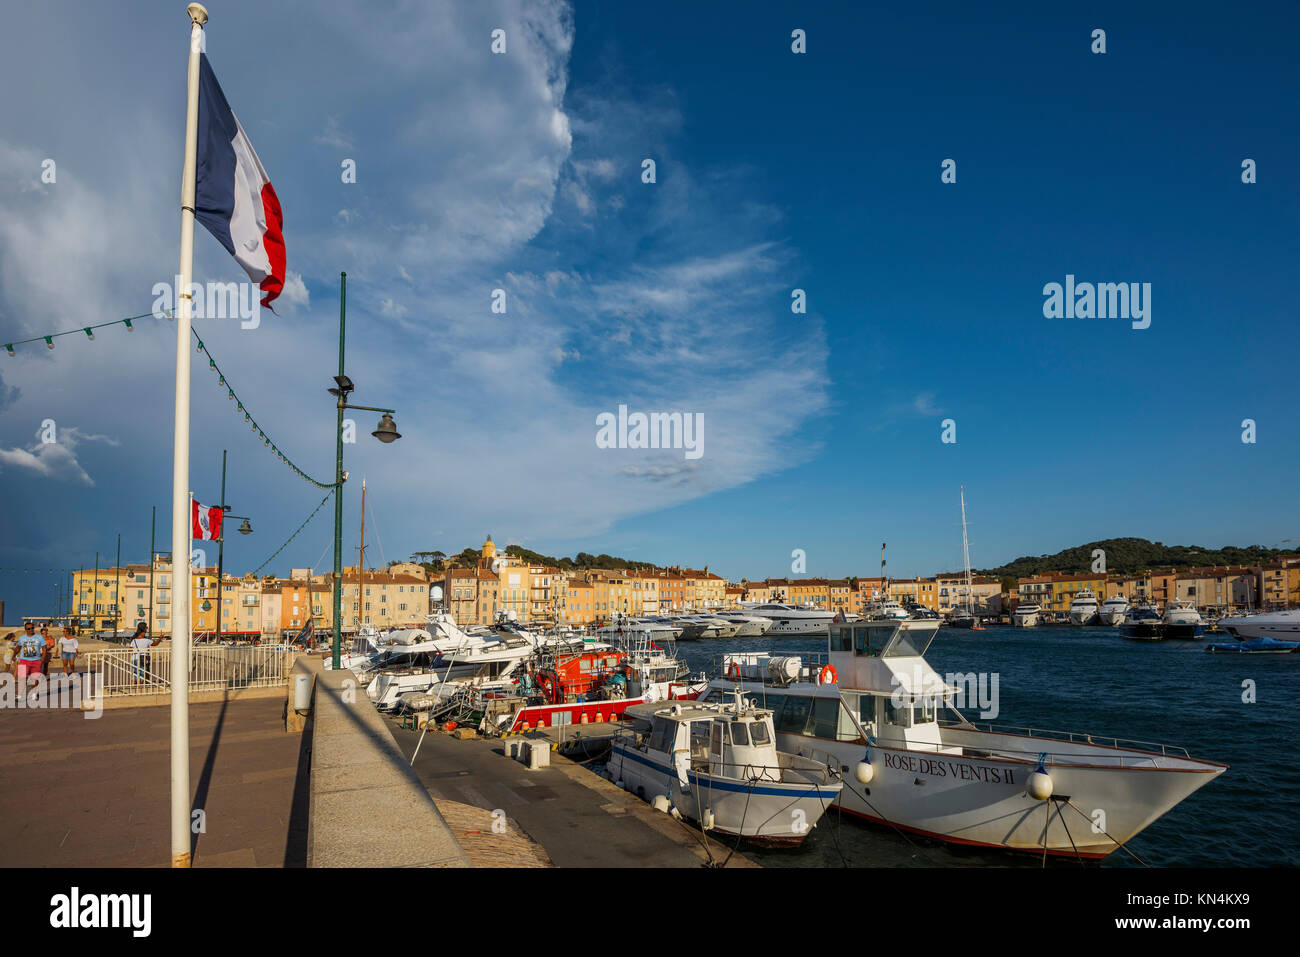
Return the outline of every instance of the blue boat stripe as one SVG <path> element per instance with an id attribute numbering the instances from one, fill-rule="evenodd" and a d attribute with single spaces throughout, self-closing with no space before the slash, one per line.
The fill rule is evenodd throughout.
<path id="1" fill-rule="evenodd" d="M 829 802 L 834 800 L 840 789 L 838 785 L 827 785 L 822 788 L 795 792 L 800 785 L 769 782 L 764 786 L 751 786 L 746 784 L 726 782 L 715 779 L 701 781 L 699 772 L 691 771 L 687 776 L 693 785 L 718 790 L 744 793 L 801 798 L 824 798 Z M 635 752 L 627 750 L 621 750 L 616 753 L 645 765 L 667 776 L 677 779 L 677 773 L 671 769 Z"/>

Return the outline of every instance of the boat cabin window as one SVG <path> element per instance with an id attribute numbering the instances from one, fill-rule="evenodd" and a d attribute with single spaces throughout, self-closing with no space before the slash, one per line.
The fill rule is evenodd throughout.
<path id="1" fill-rule="evenodd" d="M 858 740 L 860 736 L 851 716 L 838 697 L 809 698 L 797 696 L 783 696 L 782 702 L 773 708 L 775 729 L 780 733 L 797 734 L 832 740 L 850 741 Z"/>
<path id="2" fill-rule="evenodd" d="M 726 729 L 726 723 L 722 720 L 713 722 L 711 730 L 710 749 L 711 756 L 720 757 L 723 751 L 724 737 Z"/>
<path id="3" fill-rule="evenodd" d="M 736 746 L 749 746 L 750 742 L 748 730 L 748 726 L 743 722 L 732 722 L 731 727 L 733 742 Z"/>
<path id="4" fill-rule="evenodd" d="M 712 720 L 707 719 L 690 722 L 690 755 L 692 762 L 707 760 L 709 738 L 713 724 Z"/>
<path id="5" fill-rule="evenodd" d="M 846 653 L 852 651 L 853 629 L 849 627 L 843 627 L 831 626 L 829 636 L 829 651 Z"/>
<path id="6" fill-rule="evenodd" d="M 912 704 L 911 700 L 905 700 L 902 704 L 898 704 L 892 696 L 885 699 L 885 720 L 886 724 L 907 728 L 912 726 L 913 721 Z"/>
<path id="7" fill-rule="evenodd" d="M 669 753 L 673 751 L 678 723 L 664 718 L 655 718 L 653 722 L 648 747 L 652 750 L 660 752 Z"/>
<path id="8" fill-rule="evenodd" d="M 763 746 L 769 744 L 771 740 L 769 736 L 767 725 L 765 721 L 756 721 L 749 726 L 752 733 L 752 738 L 754 746 Z"/>
<path id="9" fill-rule="evenodd" d="M 884 651 L 883 657 L 922 656 L 936 633 L 928 629 L 920 629 L 913 631 L 900 627 L 897 634 Z"/>

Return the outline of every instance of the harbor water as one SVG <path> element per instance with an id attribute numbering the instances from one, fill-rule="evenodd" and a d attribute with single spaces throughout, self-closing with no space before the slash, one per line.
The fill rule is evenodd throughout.
<path id="1" fill-rule="evenodd" d="M 1026 629 L 992 626 L 983 632 L 941 627 L 926 657 L 940 674 L 977 672 L 999 675 L 998 717 L 985 720 L 966 708 L 968 719 L 1017 727 L 1078 732 L 1185 747 L 1191 756 L 1230 765 L 1227 771 L 1166 814 L 1129 843 L 1130 851 L 1148 865 L 1163 867 L 1300 866 L 1300 835 L 1294 827 L 1294 808 L 1300 804 L 1300 779 L 1296 743 L 1300 736 L 1300 661 L 1293 655 L 1235 655 L 1206 653 L 1208 641 L 1126 642 L 1114 628 L 1054 626 Z M 1041 866 L 1037 856 L 963 848 L 852 819 L 831 811 L 799 849 L 744 851 L 765 866 Z M 678 650 L 693 671 L 713 671 L 716 656 L 733 651 L 825 652 L 826 638 L 768 638 L 682 642 Z M 1103 866 L 1142 866 L 1121 848 Z M 1079 867 L 1077 862 L 1056 858 L 1048 866 Z M 1243 700 L 1249 686 L 1254 688 L 1254 704 Z"/>

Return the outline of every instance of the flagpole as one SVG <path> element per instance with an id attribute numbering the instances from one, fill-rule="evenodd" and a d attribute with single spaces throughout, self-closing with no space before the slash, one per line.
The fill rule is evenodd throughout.
<path id="1" fill-rule="evenodd" d="M 191 300 L 189 295 L 192 273 L 200 55 L 203 43 L 203 27 L 209 16 L 200 3 L 190 3 L 186 10 L 192 22 L 188 68 L 185 149 L 182 184 L 181 236 L 176 311 L 177 323 L 172 514 L 172 566 L 174 578 L 170 605 L 172 626 L 171 659 L 171 847 L 173 868 L 191 867 L 188 685 L 191 629 L 190 521 L 189 500 L 189 453 Z"/>

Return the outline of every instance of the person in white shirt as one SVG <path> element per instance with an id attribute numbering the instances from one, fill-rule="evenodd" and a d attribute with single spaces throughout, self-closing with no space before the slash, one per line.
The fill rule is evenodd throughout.
<path id="1" fill-rule="evenodd" d="M 133 668 L 133 683 L 149 679 L 150 661 L 150 648 L 160 643 L 162 638 L 151 640 L 148 635 L 148 625 L 142 621 L 137 627 L 136 633 L 129 643 L 131 650 L 131 661 Z"/>
<path id="2" fill-rule="evenodd" d="M 63 671 L 66 676 L 74 671 L 79 645 L 74 626 L 69 625 L 64 627 L 63 635 L 59 642 Z"/>

